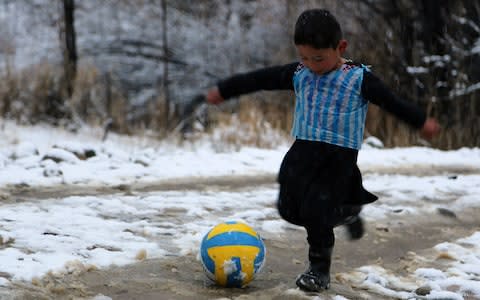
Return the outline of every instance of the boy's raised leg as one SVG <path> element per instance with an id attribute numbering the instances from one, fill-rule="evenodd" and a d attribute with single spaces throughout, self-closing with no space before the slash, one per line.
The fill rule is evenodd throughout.
<path id="1" fill-rule="evenodd" d="M 351 240 L 357 240 L 363 237 L 364 233 L 364 225 L 361 217 L 357 215 L 351 218 L 350 222 L 346 224 L 347 229 L 349 236 Z"/>

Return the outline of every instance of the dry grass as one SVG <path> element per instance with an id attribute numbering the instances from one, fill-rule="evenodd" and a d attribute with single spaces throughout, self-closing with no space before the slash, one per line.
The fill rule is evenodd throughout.
<path id="1" fill-rule="evenodd" d="M 254 98 L 246 96 L 241 98 L 234 113 L 219 112 L 213 115 L 215 125 L 211 131 L 211 137 L 218 145 L 231 146 L 238 148 L 245 145 L 266 148 L 272 148 L 281 144 L 288 140 L 288 131 L 285 129 L 290 126 L 291 120 L 291 114 L 289 110 L 274 102 L 264 102 Z"/>
<path id="2" fill-rule="evenodd" d="M 128 100 L 119 89 L 115 83 L 115 79 L 109 74 L 102 74 L 94 65 L 84 65 L 79 68 L 75 81 L 72 97 L 70 100 L 70 109 L 83 121 L 91 125 L 103 126 L 107 120 L 111 120 L 115 130 L 121 132 L 128 132 L 127 127 Z"/>
<path id="3" fill-rule="evenodd" d="M 9 72 L 2 78 L 0 88 L 0 99 L 2 116 L 15 119 L 21 123 L 33 123 L 47 119 L 54 120 L 59 120 L 65 117 L 65 112 L 63 111 L 62 102 L 65 97 L 61 90 L 61 79 L 57 68 L 49 64 L 41 64 L 16 73 Z"/>
<path id="4" fill-rule="evenodd" d="M 114 127 L 118 132 L 125 132 L 127 127 L 126 117 L 127 113 L 127 100 L 111 80 L 107 80 L 94 66 L 88 65 L 79 67 L 76 79 L 74 83 L 74 91 L 70 100 L 66 95 L 66 88 L 62 74 L 62 67 L 49 64 L 41 64 L 15 73 L 9 72 L 0 81 L 0 113 L 3 117 L 13 119 L 24 124 L 32 124 L 43 121 L 57 125 L 69 123 L 71 119 L 78 123 L 87 123 L 91 125 L 101 125 L 109 119 L 113 119 Z"/>
<path id="5" fill-rule="evenodd" d="M 111 75 L 102 73 L 92 65 L 79 66 L 72 97 L 67 99 L 63 81 L 61 67 L 47 64 L 41 64 L 18 73 L 7 72 L 0 81 L 0 115 L 6 118 L 14 119 L 23 124 L 32 124 L 43 121 L 58 125 L 75 123 L 79 124 L 84 123 L 94 126 L 103 126 L 107 121 L 111 121 L 111 129 L 120 133 L 139 133 L 147 131 L 154 132 L 159 139 L 169 136 L 172 124 L 178 123 L 179 117 L 174 110 L 166 119 L 167 111 L 164 100 L 161 94 L 155 100 L 149 103 L 144 115 L 134 120 L 129 119 L 129 100 L 122 91 L 119 82 Z M 233 101 L 223 106 L 220 110 L 210 109 L 206 130 L 214 141 L 228 146 L 239 147 L 243 145 L 262 147 L 273 147 L 287 140 L 292 122 L 294 101 L 292 93 L 280 92 L 263 92 L 242 97 L 239 101 Z M 439 136 L 429 144 L 419 138 L 419 133 L 374 105 L 370 105 L 367 120 L 366 134 L 375 136 L 381 139 L 386 147 L 420 145 L 428 145 L 443 149 L 453 149 L 461 147 L 480 147 L 480 106 L 477 92 L 451 101 L 440 101 L 430 105 L 430 114 L 438 118 L 443 128 Z"/>
<path id="6" fill-rule="evenodd" d="M 380 138 L 386 147 L 419 145 L 420 143 L 419 136 L 417 132 L 404 123 L 392 116 L 379 109 L 379 107 L 370 104 L 367 116 L 365 135 L 370 136 L 371 135 Z"/>

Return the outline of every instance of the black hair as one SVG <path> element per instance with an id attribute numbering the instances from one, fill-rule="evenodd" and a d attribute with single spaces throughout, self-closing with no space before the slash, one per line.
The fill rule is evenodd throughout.
<path id="1" fill-rule="evenodd" d="M 328 10 L 320 9 L 311 9 L 303 12 L 298 18 L 295 25 L 294 40 L 295 45 L 308 45 L 318 49 L 327 48 L 336 48 L 342 38 L 342 31 L 340 25 L 336 19 Z"/>

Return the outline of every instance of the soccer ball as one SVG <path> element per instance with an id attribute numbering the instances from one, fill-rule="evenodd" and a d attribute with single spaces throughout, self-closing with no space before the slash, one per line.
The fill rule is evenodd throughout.
<path id="1" fill-rule="evenodd" d="M 256 231 L 245 223 L 231 221 L 215 225 L 204 237 L 200 246 L 200 258 L 207 277 L 215 283 L 224 287 L 243 287 L 253 280 L 255 275 L 260 271 L 264 264 L 266 251 L 264 243 Z"/>

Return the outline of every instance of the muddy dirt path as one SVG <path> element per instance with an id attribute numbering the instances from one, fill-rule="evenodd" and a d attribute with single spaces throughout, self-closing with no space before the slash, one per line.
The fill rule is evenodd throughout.
<path id="1" fill-rule="evenodd" d="M 131 183 L 115 185 L 82 183 L 74 185 L 60 185 L 44 187 L 32 187 L 25 184 L 0 187 L 0 204 L 18 203 L 24 201 L 35 201 L 43 199 L 56 198 L 61 198 L 69 196 L 100 195 L 108 195 L 123 192 L 125 193 L 182 190 L 202 190 L 215 188 L 229 190 L 233 190 L 253 186 L 271 184 L 276 181 L 276 174 L 264 174 L 262 175 L 240 176 L 194 177 L 172 179 L 150 182 L 139 182 L 134 179 Z M 459 175 L 480 174 L 479 168 L 470 168 L 451 166 L 452 167 L 440 166 L 411 165 L 394 168 L 388 167 L 379 167 L 362 169 L 363 175 L 376 174 L 390 174 L 410 176 L 424 176 L 443 175 L 452 176 Z"/>
<path id="2" fill-rule="evenodd" d="M 85 269 L 61 278 L 50 275 L 33 285 L 20 284 L 16 286 L 16 297 L 12 299 L 87 299 L 101 294 L 116 300 L 130 300 L 134 299 L 151 300 L 183 299 L 188 300 L 211 299 L 311 299 L 311 296 L 295 290 L 294 277 L 304 270 L 304 262 L 307 249 L 303 230 L 293 228 L 284 234 L 266 236 L 267 256 L 267 263 L 261 274 L 245 289 L 223 289 L 207 285 L 199 262 L 194 255 L 172 256 L 161 259 L 147 260 L 124 267 L 116 267 L 105 270 L 91 270 Z M 479 209 L 460 213 L 458 218 L 444 216 L 440 214 L 430 215 L 426 218 L 410 217 L 402 217 L 394 220 L 367 224 L 367 234 L 362 240 L 353 242 L 347 240 L 341 227 L 337 231 L 337 237 L 332 268 L 332 288 L 319 295 L 331 300 L 335 295 L 341 295 L 349 299 L 391 299 L 383 295 L 379 295 L 351 285 L 341 278 L 344 272 L 349 272 L 358 267 L 373 264 L 381 266 L 395 274 L 402 274 L 413 271 L 421 266 L 418 255 L 432 255 L 431 247 L 441 242 L 467 236 L 480 228 Z"/>
<path id="3" fill-rule="evenodd" d="M 304 230 L 293 226 L 281 234 L 263 234 L 267 248 L 267 262 L 261 274 L 245 289 L 222 289 L 207 284 L 200 263 L 193 254 L 179 256 L 174 254 L 161 259 L 148 259 L 128 266 L 97 270 L 86 267 L 77 269 L 71 274 L 60 277 L 50 274 L 41 279 L 31 283 L 16 283 L 10 288 L 0 291 L 0 300 L 33 299 L 90 299 L 99 295 L 104 295 L 110 298 L 97 297 L 98 300 L 109 299 L 121 300 L 140 299 L 145 300 L 188 299 L 311 299 L 313 295 L 308 295 L 297 290 L 294 283 L 295 276 L 304 270 L 307 247 Z M 480 228 L 480 209 L 471 209 L 456 213 L 456 216 L 442 214 L 437 211 L 427 216 L 402 215 L 395 218 L 367 224 L 367 234 L 362 240 L 353 242 L 347 240 L 342 227 L 335 230 L 337 237 L 332 268 L 332 288 L 319 295 L 324 299 L 332 299 L 336 295 L 341 295 L 349 299 L 391 299 L 357 287 L 345 280 L 343 274 L 351 271 L 358 267 L 373 264 L 381 266 L 395 274 L 411 273 L 422 264 L 417 255 L 432 255 L 432 247 L 440 242 L 453 240 L 470 235 Z M 220 189 L 231 190 L 253 185 L 273 184 L 275 177 L 270 175 L 256 177 L 237 177 L 193 179 L 152 184 L 137 184 L 103 188 L 73 187 L 49 188 L 38 190 L 27 187 L 11 187 L 6 193 L 10 195 L 5 203 L 63 197 L 70 195 L 110 194 L 119 192 L 136 193 L 160 190 L 203 189 L 215 187 Z M 471 171 L 451 170 L 444 170 L 444 173 L 471 173 Z M 426 176 L 432 174 L 426 170 L 424 174 L 415 174 Z"/>

